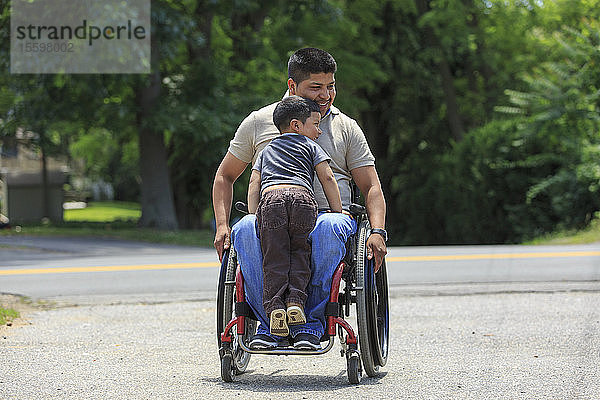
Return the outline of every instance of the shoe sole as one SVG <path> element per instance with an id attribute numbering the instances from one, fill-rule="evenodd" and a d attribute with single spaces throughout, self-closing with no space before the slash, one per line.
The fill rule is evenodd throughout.
<path id="1" fill-rule="evenodd" d="M 286 310 L 281 309 L 277 309 L 272 312 L 270 318 L 270 331 L 272 335 L 281 336 L 285 337 L 289 335 L 289 329 L 287 323 L 287 317 Z"/>
<path id="2" fill-rule="evenodd" d="M 306 323 L 306 319 L 305 315 L 303 311 L 300 307 L 296 306 L 290 306 L 287 310 L 288 325 L 297 325 L 304 324 Z"/>
<path id="3" fill-rule="evenodd" d="M 249 344 L 249 348 L 254 350 L 273 349 L 277 348 L 277 343 L 263 341 L 263 340 L 258 339 L 258 340 L 253 341 Z"/>
<path id="4" fill-rule="evenodd" d="M 294 348 L 297 350 L 320 350 L 323 348 L 319 345 L 316 345 L 307 341 L 299 341 L 301 342 L 294 343 Z"/>

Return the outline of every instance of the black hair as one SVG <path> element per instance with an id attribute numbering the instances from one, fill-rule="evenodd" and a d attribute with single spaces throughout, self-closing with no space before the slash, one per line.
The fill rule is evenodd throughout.
<path id="1" fill-rule="evenodd" d="M 303 123 L 310 117 L 312 112 L 320 112 L 319 106 L 315 101 L 294 95 L 286 97 L 280 102 L 277 105 L 273 113 L 273 122 L 280 132 L 289 127 L 290 123 L 292 119 L 297 119 Z"/>
<path id="2" fill-rule="evenodd" d="M 302 48 L 293 53 L 288 62 L 288 77 L 290 78 L 297 84 L 309 78 L 311 73 L 313 74 L 320 73 L 335 73 L 337 70 L 337 65 L 335 60 L 332 55 L 325 51 L 317 48 Z"/>

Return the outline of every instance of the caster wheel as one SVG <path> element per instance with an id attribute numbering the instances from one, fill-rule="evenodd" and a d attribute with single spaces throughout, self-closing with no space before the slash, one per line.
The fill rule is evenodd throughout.
<path id="1" fill-rule="evenodd" d="M 223 381 L 228 382 L 233 382 L 233 378 L 234 374 L 232 366 L 232 358 L 231 354 L 225 354 L 221 360 L 221 376 Z"/>
<path id="2" fill-rule="evenodd" d="M 348 379 L 351 384 L 359 384 L 362 374 L 362 369 L 359 354 L 355 353 L 348 357 L 347 362 L 347 367 Z"/>

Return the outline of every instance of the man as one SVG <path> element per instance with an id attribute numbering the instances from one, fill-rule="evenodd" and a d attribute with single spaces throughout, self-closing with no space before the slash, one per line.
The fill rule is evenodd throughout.
<path id="1" fill-rule="evenodd" d="M 377 271 L 386 253 L 385 201 L 374 163 L 374 159 L 362 131 L 356 122 L 339 111 L 333 104 L 336 94 L 334 75 L 338 67 L 330 54 L 320 49 L 305 48 L 297 51 L 291 56 L 288 65 L 288 87 L 290 95 L 296 95 L 313 100 L 319 104 L 322 117 L 320 127 L 323 132 L 316 141 L 328 154 L 332 160 L 330 165 L 337 180 L 342 200 L 343 208 L 347 210 L 351 202 L 351 190 L 350 181 L 354 180 L 364 196 L 370 223 L 375 232 L 367 239 L 367 255 L 369 259 L 374 258 Z M 247 215 L 235 225 L 232 232 L 228 226 L 233 194 L 233 184 L 250 162 L 254 163 L 260 151 L 279 133 L 272 121 L 272 115 L 277 102 L 250 114 L 240 125 L 216 174 L 213 189 L 213 204 L 216 222 L 215 247 L 221 259 L 225 249 L 229 248 L 232 237 L 245 278 L 247 301 L 261 322 L 257 334 L 251 341 L 250 346 L 256 348 L 272 348 L 279 345 L 278 338 L 268 334 L 268 322 L 262 304 L 262 254 L 255 228 L 255 215 Z M 291 330 L 295 349 L 318 349 L 325 326 L 324 310 L 328 300 L 333 272 L 345 253 L 345 242 L 356 230 L 356 222 L 347 214 L 321 212 L 318 217 L 315 228 L 310 236 L 312 243 L 311 276 L 305 308 L 307 324 L 293 326 Z M 315 197 L 320 210 L 327 209 L 327 201 L 320 183 L 314 180 Z"/>

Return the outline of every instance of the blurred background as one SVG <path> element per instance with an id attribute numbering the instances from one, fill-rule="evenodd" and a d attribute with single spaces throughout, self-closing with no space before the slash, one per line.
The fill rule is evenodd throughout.
<path id="1" fill-rule="evenodd" d="M 103 223 L 103 230 L 150 228 L 173 233 L 200 232 L 210 246 L 212 220 L 211 191 L 214 174 L 240 121 L 251 111 L 280 99 L 286 91 L 288 57 L 298 48 L 312 46 L 328 50 L 338 62 L 336 106 L 361 124 L 373 152 L 388 204 L 387 225 L 394 245 L 519 243 L 555 232 L 597 228 L 600 215 L 600 0 L 540 0 L 504 1 L 466 0 L 370 0 L 238 1 L 198 0 L 152 1 L 152 73 L 147 75 L 10 75 L 10 2 L 1 0 L 0 37 L 0 204 L 14 231 L 16 224 L 66 227 L 82 221 Z M 246 199 L 248 170 L 235 185 L 235 200 Z"/>

